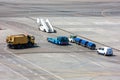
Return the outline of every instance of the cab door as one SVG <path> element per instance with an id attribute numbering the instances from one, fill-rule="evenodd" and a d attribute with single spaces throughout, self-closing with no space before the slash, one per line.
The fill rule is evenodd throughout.
<path id="1" fill-rule="evenodd" d="M 104 48 L 99 48 L 98 51 L 100 54 L 105 54 L 105 52 Z"/>

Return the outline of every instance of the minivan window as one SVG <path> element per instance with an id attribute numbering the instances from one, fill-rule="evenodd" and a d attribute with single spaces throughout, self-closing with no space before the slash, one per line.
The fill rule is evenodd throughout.
<path id="1" fill-rule="evenodd" d="M 101 50 L 104 50 L 104 48 L 101 48 Z"/>

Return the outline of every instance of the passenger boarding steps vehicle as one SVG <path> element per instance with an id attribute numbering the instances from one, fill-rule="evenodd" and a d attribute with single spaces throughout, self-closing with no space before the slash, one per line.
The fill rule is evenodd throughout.
<path id="1" fill-rule="evenodd" d="M 51 24 L 47 18 L 46 20 L 37 18 L 37 23 L 39 26 L 39 30 L 49 33 L 53 33 L 56 32 Z"/>

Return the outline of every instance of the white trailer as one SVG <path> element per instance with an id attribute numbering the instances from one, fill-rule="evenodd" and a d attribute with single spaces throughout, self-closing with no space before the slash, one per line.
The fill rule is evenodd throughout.
<path id="1" fill-rule="evenodd" d="M 41 19 L 37 18 L 37 23 L 39 26 L 39 28 L 38 29 L 45 32 L 51 33 L 55 32 L 55 31 L 48 19 L 47 18 L 44 22 L 44 19 Z"/>

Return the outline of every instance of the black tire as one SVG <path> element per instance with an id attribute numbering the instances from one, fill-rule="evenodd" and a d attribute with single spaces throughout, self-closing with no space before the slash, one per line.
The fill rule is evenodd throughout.
<path id="1" fill-rule="evenodd" d="M 9 44 L 6 46 L 9 48 L 13 47 Z"/>
<path id="2" fill-rule="evenodd" d="M 46 32 L 45 28 L 44 31 L 45 32 Z"/>
<path id="3" fill-rule="evenodd" d="M 48 39 L 47 37 L 47 41 L 50 42 Z"/>
<path id="4" fill-rule="evenodd" d="M 31 41 L 28 45 L 28 47 L 32 47 L 32 44 Z"/>
<path id="5" fill-rule="evenodd" d="M 17 49 L 21 49 L 21 45 L 19 45 L 21 44 L 17 45 Z"/>
<path id="6" fill-rule="evenodd" d="M 25 47 L 25 45 L 21 45 L 21 49 L 24 49 Z"/>
<path id="7" fill-rule="evenodd" d="M 100 54 L 98 51 L 96 52 L 99 54 Z"/>
<path id="8" fill-rule="evenodd" d="M 55 31 L 54 29 L 54 33 L 57 33 L 56 29 Z"/>
<path id="9" fill-rule="evenodd" d="M 13 45 L 12 48 L 13 49 L 17 49 L 17 45 Z"/>
<path id="10" fill-rule="evenodd" d="M 104 52 L 104 56 L 107 56 L 106 52 L 105 54 Z"/>
<path id="11" fill-rule="evenodd" d="M 94 50 L 94 47 L 90 47 L 92 48 L 88 47 L 89 49 Z"/>
<path id="12" fill-rule="evenodd" d="M 80 43 L 77 44 L 80 45 Z"/>
<path id="13" fill-rule="evenodd" d="M 40 28 L 37 29 L 40 31 Z"/>

